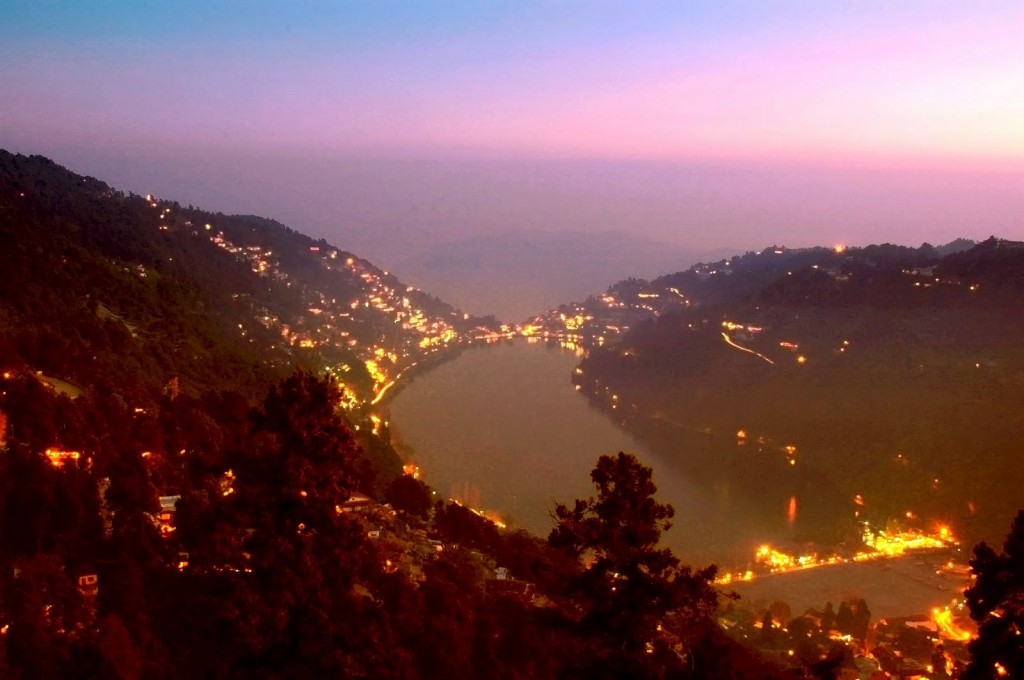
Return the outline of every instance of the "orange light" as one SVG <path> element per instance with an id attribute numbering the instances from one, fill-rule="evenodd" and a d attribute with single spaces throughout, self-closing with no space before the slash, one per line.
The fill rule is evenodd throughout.
<path id="1" fill-rule="evenodd" d="M 78 461 L 81 454 L 76 451 L 66 451 L 54 449 L 46 449 L 45 454 L 53 467 L 60 469 L 69 461 Z"/>

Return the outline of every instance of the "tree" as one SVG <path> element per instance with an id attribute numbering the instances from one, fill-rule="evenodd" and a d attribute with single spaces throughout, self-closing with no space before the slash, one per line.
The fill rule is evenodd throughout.
<path id="1" fill-rule="evenodd" d="M 830 631 L 836 627 L 836 617 L 832 601 L 828 601 L 825 606 L 822 618 L 822 631 L 827 634 Z"/>
<path id="2" fill-rule="evenodd" d="M 395 509 L 408 515 L 426 519 L 432 506 L 431 488 L 420 480 L 406 474 L 402 474 L 396 477 L 391 483 L 386 491 L 385 498 Z"/>
<path id="3" fill-rule="evenodd" d="M 773 639 L 773 635 L 774 621 L 770 610 L 766 608 L 761 620 L 761 639 L 763 643 L 771 643 Z"/>
<path id="4" fill-rule="evenodd" d="M 246 448 L 228 452 L 225 463 L 230 466 L 212 485 L 187 491 L 181 502 L 181 539 L 190 554 L 190 571 L 204 587 L 192 594 L 197 603 L 205 603 L 193 627 L 229 631 L 230 644 L 219 653 L 229 667 L 250 664 L 280 671 L 287 668 L 292 677 L 335 677 L 368 674 L 353 665 L 367 660 L 354 651 L 371 647 L 364 639 L 374 631 L 372 607 L 356 590 L 356 585 L 379 573 L 380 562 L 361 525 L 339 509 L 356 485 L 354 469 L 360 452 L 350 429 L 335 410 L 341 393 L 334 380 L 299 371 L 272 388 L 262 410 L 252 415 L 253 433 L 240 442 Z M 213 669 L 219 668 L 220 660 L 203 650 L 196 658 Z"/>
<path id="5" fill-rule="evenodd" d="M 280 537 L 291 543 L 301 543 L 302 534 L 334 531 L 341 522 L 338 509 L 357 487 L 357 464 L 360 452 L 350 428 L 336 411 L 342 392 L 331 376 L 320 377 L 300 370 L 271 389 L 262 409 L 253 415 L 253 439 L 247 443 L 251 450 L 234 452 L 228 459 L 236 479 L 231 485 L 234 491 L 234 509 L 242 515 L 244 533 L 249 534 L 248 547 L 253 548 L 265 538 Z M 271 550 L 266 557 L 275 558 Z"/>
<path id="6" fill-rule="evenodd" d="M 680 563 L 670 550 L 657 547 L 661 533 L 669 528 L 674 508 L 656 501 L 651 468 L 643 465 L 632 455 L 620 452 L 615 456 L 602 456 L 590 475 L 598 492 L 596 497 L 575 501 L 573 507 L 557 504 L 554 514 L 556 525 L 549 537 L 549 544 L 585 561 L 586 566 L 574 581 L 573 589 L 585 604 L 580 623 L 585 631 L 603 638 L 607 658 L 595 661 L 603 666 L 601 673 L 615 673 L 619 670 L 640 673 L 647 667 L 649 653 L 656 650 L 664 639 L 665 623 L 671 612 L 676 628 L 681 630 L 705 620 L 717 604 L 717 596 L 710 583 L 715 571 L 714 566 L 695 572 Z"/>
<path id="7" fill-rule="evenodd" d="M 866 640 L 870 626 L 871 613 L 866 602 L 863 598 L 856 598 L 852 604 L 852 616 L 851 633 L 853 637 L 862 641 Z"/>
<path id="8" fill-rule="evenodd" d="M 769 605 L 768 610 L 773 620 L 778 623 L 780 627 L 786 627 L 787 623 L 792 619 L 792 609 L 788 603 L 780 600 L 775 600 Z"/>
<path id="9" fill-rule="evenodd" d="M 1024 637 L 1020 634 L 1024 627 L 1024 509 L 1016 515 L 1004 543 L 1002 552 L 998 554 L 984 542 L 977 545 L 970 566 L 977 581 L 965 593 L 971 616 L 979 625 L 978 637 L 969 644 L 971 660 L 963 676 L 967 680 L 975 680 L 1003 677 L 1024 677 Z"/>
<path id="10" fill-rule="evenodd" d="M 94 632 L 92 608 L 66 572 L 65 566 L 57 555 L 40 553 L 28 559 L 17 561 L 17 576 L 5 582 L 4 603 L 4 617 L 8 622 L 2 642 L 6 644 L 7 662 L 22 673 L 16 677 L 47 679 L 67 677 L 80 660 L 83 650 L 92 645 Z"/>
<path id="11" fill-rule="evenodd" d="M 499 533 L 495 523 L 479 515 L 457 502 L 450 502 L 446 505 L 439 501 L 435 507 L 434 520 L 434 525 L 445 541 L 456 543 L 468 548 L 481 550 L 490 552 L 499 541 Z"/>
<path id="12" fill-rule="evenodd" d="M 840 605 L 836 617 L 836 628 L 840 633 L 847 634 L 852 634 L 852 630 L 854 623 L 854 613 L 848 601 L 843 601 Z"/>

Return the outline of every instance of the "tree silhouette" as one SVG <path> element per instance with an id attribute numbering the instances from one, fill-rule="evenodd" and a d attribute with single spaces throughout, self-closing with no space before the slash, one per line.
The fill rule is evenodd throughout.
<path id="1" fill-rule="evenodd" d="M 870 626 L 871 613 L 866 602 L 863 598 L 856 598 L 852 603 L 852 613 L 851 634 L 856 638 L 860 640 L 866 640 Z"/>
<path id="2" fill-rule="evenodd" d="M 854 613 L 848 601 L 843 601 L 840 605 L 836 617 L 836 629 L 843 634 L 852 634 L 852 630 L 854 625 Z"/>
<path id="3" fill-rule="evenodd" d="M 969 644 L 971 660 L 963 676 L 967 680 L 1006 677 L 1024 677 L 1024 637 L 1020 634 L 1024 627 L 1024 509 L 1016 515 L 1004 543 L 1002 552 L 998 554 L 983 541 L 975 547 L 975 557 L 969 562 L 977 581 L 965 593 L 971 616 L 979 625 L 978 637 Z"/>
<path id="4" fill-rule="evenodd" d="M 385 498 L 396 510 L 421 519 L 426 519 L 432 506 L 431 489 L 423 482 L 409 475 L 403 474 L 396 477 L 391 483 L 386 491 Z"/>
<path id="5" fill-rule="evenodd" d="M 821 627 L 823 632 L 827 633 L 836 627 L 836 617 L 834 607 L 832 601 L 827 601 L 823 614 Z"/>
<path id="6" fill-rule="evenodd" d="M 197 489 L 186 490 L 181 511 L 182 531 L 196 575 L 211 585 L 211 590 L 191 594 L 197 602 L 207 601 L 209 611 L 199 616 L 196 625 L 227 629 L 233 642 L 220 652 L 229 664 L 258 666 L 279 670 L 286 668 L 296 677 L 333 677 L 356 674 L 354 651 L 366 646 L 356 640 L 370 630 L 360 598 L 352 593 L 355 584 L 380 567 L 363 528 L 340 510 L 356 485 L 354 470 L 360 454 L 350 428 L 336 412 L 340 391 L 334 380 L 299 371 L 271 389 L 262 409 L 252 414 L 252 435 L 239 442 L 245 447 L 227 454 L 228 471 Z M 217 664 L 217 660 L 202 652 L 202 663 Z"/>
<path id="7" fill-rule="evenodd" d="M 581 559 L 586 566 L 575 580 L 574 589 L 585 605 L 581 623 L 584 629 L 604 639 L 607 655 L 600 662 L 603 673 L 617 673 L 616 668 L 642 674 L 650 656 L 663 645 L 669 613 L 680 630 L 703 620 L 715 607 L 718 597 L 709 584 L 715 570 L 713 566 L 695 573 L 681 564 L 669 549 L 657 548 L 661 533 L 669 528 L 674 508 L 656 501 L 651 468 L 644 466 L 632 455 L 620 452 L 615 456 L 602 456 L 591 474 L 598 496 L 584 500 L 576 500 L 573 507 L 557 504 L 554 514 L 557 523 L 549 537 L 549 544 Z"/>
<path id="8" fill-rule="evenodd" d="M 766 608 L 761 620 L 761 642 L 770 644 L 774 640 L 773 631 L 773 623 L 774 623 L 771 611 Z"/>

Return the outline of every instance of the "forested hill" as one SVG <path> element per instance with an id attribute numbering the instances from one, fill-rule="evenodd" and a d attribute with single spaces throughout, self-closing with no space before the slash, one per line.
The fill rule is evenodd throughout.
<path id="1" fill-rule="evenodd" d="M 1024 329 L 1024 243 L 992 238 L 977 244 L 961 241 L 944 246 L 787 249 L 777 246 L 648 281 L 627 280 L 584 302 L 565 306 L 535 322 L 549 331 L 591 346 L 575 377 L 582 391 L 634 431 L 666 451 L 692 450 L 692 432 L 702 433 L 720 461 L 750 478 L 752 489 L 764 489 L 764 479 L 778 479 L 781 498 L 765 498 L 765 506 L 783 508 L 788 496 L 798 497 L 807 517 L 827 515 L 831 532 L 855 532 L 854 517 L 880 523 L 898 521 L 925 528 L 948 522 L 968 540 L 999 537 L 1007 517 L 1017 510 L 1024 481 L 1018 461 L 1024 365 L 1020 342 Z"/>
<path id="2" fill-rule="evenodd" d="M 480 326 L 494 321 L 471 318 L 354 255 L 261 217 L 216 214 L 149 196 L 126 195 L 93 178 L 79 176 L 42 157 L 16 155 L 0 150 L 0 243 L 4 275 L 0 281 L 0 359 L 5 367 L 18 366 L 84 388 L 100 385 L 139 406 L 152 402 L 171 381 L 190 395 L 223 388 L 252 396 L 264 394 L 268 384 L 297 365 L 334 373 L 354 401 L 366 401 L 403 368 L 458 344 Z"/>
<path id="3" fill-rule="evenodd" d="M 980 244 L 962 238 L 941 246 L 924 244 L 916 248 L 886 244 L 855 248 L 840 246 L 795 249 L 775 246 L 714 262 L 698 263 L 688 269 L 649 280 L 630 278 L 611 285 L 604 293 L 563 305 L 527 322 L 552 334 L 573 335 L 588 343 L 602 336 L 611 342 L 639 323 L 692 309 L 716 307 L 730 308 L 787 305 L 826 306 L 830 307 L 859 306 L 893 310 L 932 307 L 1010 306 L 1024 294 L 1024 272 L 1020 265 L 1024 255 L 1024 243 L 991 237 Z"/>

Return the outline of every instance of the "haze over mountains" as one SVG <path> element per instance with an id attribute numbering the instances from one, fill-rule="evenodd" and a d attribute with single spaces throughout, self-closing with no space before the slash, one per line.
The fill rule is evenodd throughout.
<path id="1" fill-rule="evenodd" d="M 700 259 L 717 259 L 712 252 L 699 257 L 680 248 L 621 232 L 538 232 L 510 232 L 444 242 L 405 259 L 398 266 L 404 277 L 447 299 L 456 300 L 461 307 L 494 314 L 505 321 L 518 321 L 568 300 L 580 299 L 607 286 L 609 281 L 632 276 L 650 277 L 684 268 Z"/>
<path id="2" fill-rule="evenodd" d="M 227 146 L 166 146 L 150 140 L 86 149 L 53 141 L 14 138 L 9 145 L 29 153 L 47 153 L 82 174 L 97 176 L 127 192 L 152 193 L 220 212 L 267 215 L 311 235 L 340 245 L 475 314 L 500 313 L 510 286 L 534 296 L 538 303 L 505 320 L 515 320 L 600 289 L 623 276 L 653 276 L 683 269 L 697 260 L 707 261 L 776 243 L 794 247 L 835 244 L 947 242 L 962 236 L 981 241 L 992 233 L 1012 236 L 1024 214 L 1021 171 L 1016 167 L 962 168 L 923 164 L 891 167 L 852 163 L 825 167 L 777 162 L 576 160 L 503 158 L 500 154 L 476 159 L 455 154 L 406 158 L 278 149 L 272 145 L 245 151 Z M 461 257 L 453 257 L 451 272 L 417 264 L 447 250 L 469 254 L 465 244 L 491 245 L 496 238 L 515 250 L 537 240 L 540 232 L 552 233 L 551 240 L 571 240 L 574 233 L 621 233 L 622 268 L 608 261 L 600 236 L 557 247 L 571 252 L 547 262 L 539 250 L 529 261 L 496 270 L 497 277 L 459 281 L 462 272 L 474 273 Z M 682 258 L 666 267 L 645 265 L 644 258 L 651 253 L 650 241 Z M 562 283 L 567 265 L 595 283 L 582 290 Z M 551 282 L 552 294 L 542 297 L 537 281 Z M 0 144 L 16 132 L 0 130 Z"/>

